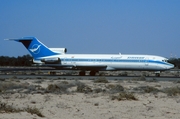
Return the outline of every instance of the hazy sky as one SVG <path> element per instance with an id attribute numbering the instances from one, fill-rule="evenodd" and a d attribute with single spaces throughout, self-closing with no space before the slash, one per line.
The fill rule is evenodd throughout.
<path id="1" fill-rule="evenodd" d="M 3 41 L 7 38 L 20 38 L 26 36 L 35 36 L 42 42 L 49 47 L 67 48 L 69 54 L 74 53 L 80 54 L 85 53 L 116 54 L 120 53 L 125 54 L 148 54 L 164 56 L 169 58 L 171 54 L 176 57 L 180 57 L 180 0 L 0 0 L 0 56 L 21 56 L 29 53 L 22 44 L 11 41 Z"/>

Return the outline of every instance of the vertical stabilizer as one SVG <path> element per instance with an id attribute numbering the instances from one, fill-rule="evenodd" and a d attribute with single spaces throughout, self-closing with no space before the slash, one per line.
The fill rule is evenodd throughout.
<path id="1" fill-rule="evenodd" d="M 7 39 L 9 40 L 18 41 L 16 42 L 21 42 L 27 49 L 33 57 L 35 59 L 40 59 L 42 57 L 50 56 L 58 54 L 56 53 L 51 50 L 37 39 L 38 38 L 32 37 L 22 37 L 24 38 L 16 39 Z"/>

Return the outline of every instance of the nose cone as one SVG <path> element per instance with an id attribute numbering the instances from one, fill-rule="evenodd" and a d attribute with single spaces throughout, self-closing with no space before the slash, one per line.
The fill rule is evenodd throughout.
<path id="1" fill-rule="evenodd" d="M 167 58 L 168 68 L 169 69 L 171 69 L 175 67 L 175 66 L 176 65 L 172 64 L 172 61 L 168 59 Z"/>
<path id="2" fill-rule="evenodd" d="M 174 65 L 169 63 L 169 67 L 168 65 L 167 69 L 173 69 L 174 67 Z"/>

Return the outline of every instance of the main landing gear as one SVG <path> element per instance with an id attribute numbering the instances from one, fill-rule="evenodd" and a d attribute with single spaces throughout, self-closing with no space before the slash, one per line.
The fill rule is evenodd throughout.
<path id="1" fill-rule="evenodd" d="M 95 71 L 93 70 L 89 72 L 90 77 L 91 76 L 95 76 L 98 71 Z M 86 74 L 86 72 L 84 71 L 80 71 L 79 74 L 79 76 L 85 76 Z"/>
<path id="2" fill-rule="evenodd" d="M 160 73 L 155 73 L 156 78 L 157 77 L 160 77 Z"/>
<path id="3" fill-rule="evenodd" d="M 155 76 L 158 77 L 160 77 L 160 71 L 156 71 L 158 72 L 155 72 Z"/>
<path id="4" fill-rule="evenodd" d="M 79 74 L 79 76 L 85 76 L 86 72 L 84 71 L 80 71 Z"/>

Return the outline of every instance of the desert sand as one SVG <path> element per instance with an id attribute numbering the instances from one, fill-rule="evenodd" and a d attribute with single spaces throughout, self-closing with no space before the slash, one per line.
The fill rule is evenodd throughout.
<path id="1" fill-rule="evenodd" d="M 108 80 L 104 77 L 97 77 L 96 79 L 86 80 L 79 80 L 71 79 L 73 80 L 57 79 L 48 79 L 44 78 L 38 79 L 12 79 L 14 78 L 0 80 L 0 119 L 180 119 L 180 85 L 179 81 L 174 82 L 166 81 L 155 81 L 137 80 Z"/>

